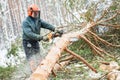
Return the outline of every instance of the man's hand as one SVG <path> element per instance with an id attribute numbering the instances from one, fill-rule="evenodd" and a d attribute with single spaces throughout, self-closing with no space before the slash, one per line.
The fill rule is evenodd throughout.
<path id="1" fill-rule="evenodd" d="M 60 36 L 64 35 L 63 34 L 63 30 L 57 30 L 54 32 Z"/>
<path id="2" fill-rule="evenodd" d="M 41 40 L 45 41 L 49 41 L 54 38 L 57 37 L 61 37 L 63 33 L 63 30 L 55 30 L 55 32 L 51 33 L 50 33 L 47 35 L 46 36 L 42 36 L 42 39 Z"/>
<path id="3" fill-rule="evenodd" d="M 48 41 L 50 39 L 46 36 L 45 37 L 44 35 L 42 40 L 44 41 Z"/>

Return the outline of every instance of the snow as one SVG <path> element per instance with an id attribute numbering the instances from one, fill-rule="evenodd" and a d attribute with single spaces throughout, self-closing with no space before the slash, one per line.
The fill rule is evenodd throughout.
<path id="1" fill-rule="evenodd" d="M 101 73 L 96 73 L 92 71 L 89 71 L 89 76 L 91 79 L 92 80 L 96 80 L 100 78 L 101 77 Z"/>
<path id="2" fill-rule="evenodd" d="M 7 50 L 0 50 L 0 66 L 4 67 L 8 66 L 6 64 L 6 58 Z"/>
<path id="3" fill-rule="evenodd" d="M 8 56 L 6 56 L 8 52 L 7 49 L 2 49 L 4 50 L 0 50 L 0 66 L 3 67 L 7 67 L 9 65 L 14 66 L 21 63 L 21 61 L 25 60 L 25 55 L 24 53 L 20 48 L 17 52 L 17 54 L 20 56 L 15 56 L 11 55 L 8 59 L 7 57 Z"/>

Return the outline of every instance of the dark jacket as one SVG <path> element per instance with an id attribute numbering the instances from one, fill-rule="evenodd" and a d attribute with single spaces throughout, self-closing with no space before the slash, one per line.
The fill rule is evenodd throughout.
<path id="1" fill-rule="evenodd" d="M 33 40 L 37 41 L 41 39 L 42 37 L 40 35 L 40 29 L 43 28 L 48 29 L 52 31 L 56 30 L 55 29 L 54 26 L 53 26 L 42 20 L 41 19 L 39 20 L 36 19 L 28 16 L 23 22 L 22 24 L 23 34 L 23 40 Z"/>

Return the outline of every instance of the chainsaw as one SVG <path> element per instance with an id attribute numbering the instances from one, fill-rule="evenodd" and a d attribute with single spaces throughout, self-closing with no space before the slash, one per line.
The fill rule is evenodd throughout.
<path id="1" fill-rule="evenodd" d="M 51 32 L 45 35 L 47 37 L 46 41 L 50 41 L 57 37 L 61 37 L 63 34 L 63 30 L 58 31 L 52 32 Z"/>

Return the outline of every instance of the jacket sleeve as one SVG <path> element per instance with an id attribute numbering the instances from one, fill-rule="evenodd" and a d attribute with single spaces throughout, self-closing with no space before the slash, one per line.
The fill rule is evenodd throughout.
<path id="1" fill-rule="evenodd" d="M 50 31 L 55 31 L 55 27 L 48 23 L 42 20 L 41 21 L 41 27 L 47 29 L 52 30 Z"/>
<path id="2" fill-rule="evenodd" d="M 41 40 L 42 39 L 42 35 L 41 37 L 40 35 L 33 32 L 32 31 L 32 30 L 28 23 L 27 22 L 23 22 L 22 24 L 23 32 L 26 36 L 33 40 Z"/>

